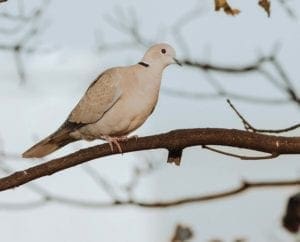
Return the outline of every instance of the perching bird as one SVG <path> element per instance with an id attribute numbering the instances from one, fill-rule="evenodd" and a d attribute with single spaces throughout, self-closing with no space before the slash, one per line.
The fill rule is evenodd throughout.
<path id="1" fill-rule="evenodd" d="M 89 87 L 82 98 L 70 114 L 67 119 L 58 130 L 35 145 L 21 155 L 26 158 L 39 157 L 43 157 L 72 142 L 80 140 L 87 140 L 102 139 L 108 142 L 113 151 L 113 144 L 115 144 L 120 152 L 122 152 L 119 142 L 128 139 L 127 135 L 141 126 L 152 113 L 157 103 L 163 70 L 170 64 L 177 63 L 175 50 L 169 44 L 156 44 L 148 49 L 141 61 L 137 64 L 125 67 L 117 67 L 109 69 L 103 72 Z"/>

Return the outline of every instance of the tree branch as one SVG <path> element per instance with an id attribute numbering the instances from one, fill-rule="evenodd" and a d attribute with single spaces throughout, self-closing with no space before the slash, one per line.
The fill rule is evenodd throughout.
<path id="1" fill-rule="evenodd" d="M 129 200 L 107 202 L 95 201 L 89 201 L 64 197 L 57 195 L 52 195 L 43 197 L 36 201 L 20 203 L 0 203 L 0 207 L 7 209 L 31 209 L 46 205 L 47 204 L 52 202 L 56 203 L 63 204 L 70 206 L 87 208 L 94 209 L 125 206 L 133 206 L 145 208 L 163 208 L 174 207 L 187 204 L 204 202 L 226 198 L 238 195 L 252 189 L 269 188 L 276 188 L 296 186 L 300 186 L 300 180 L 287 180 L 285 181 L 274 181 L 254 182 L 242 181 L 240 185 L 234 188 L 228 189 L 224 191 L 212 193 L 207 195 L 201 195 L 162 201 L 152 201 L 148 202 L 136 200 L 135 199 Z"/>
<path id="2" fill-rule="evenodd" d="M 206 62 L 193 61 L 189 59 L 185 59 L 179 61 L 184 65 L 192 67 L 201 69 L 205 71 L 213 71 L 227 73 L 245 73 L 254 71 L 259 70 L 262 65 L 271 61 L 274 57 L 272 56 L 263 56 L 258 59 L 254 62 L 244 66 L 231 66 L 233 67 L 228 66 L 224 66 L 206 63 Z"/>
<path id="3" fill-rule="evenodd" d="M 214 148 L 204 145 L 202 145 L 202 148 L 209 150 L 213 152 L 214 152 L 228 156 L 229 156 L 241 159 L 242 160 L 257 160 L 270 159 L 275 158 L 279 156 L 277 153 L 270 154 L 262 156 L 248 156 L 240 155 L 224 151 Z"/>
<path id="4" fill-rule="evenodd" d="M 278 129 L 258 129 L 256 128 L 247 121 L 243 116 L 236 108 L 231 102 L 228 98 L 227 100 L 228 105 L 229 104 L 231 108 L 241 120 L 244 126 L 245 130 L 249 131 L 250 132 L 268 133 L 276 133 L 276 134 L 290 131 L 294 130 L 300 127 L 300 123 L 295 124 L 286 128 Z"/>
<path id="5" fill-rule="evenodd" d="M 121 143 L 123 152 L 125 153 L 135 151 L 155 149 L 166 149 L 170 152 L 175 151 L 182 150 L 187 147 L 202 145 L 215 145 L 228 146 L 242 148 L 280 155 L 285 154 L 300 154 L 300 137 L 289 137 L 268 135 L 255 133 L 233 129 L 201 128 L 199 129 L 188 129 L 176 130 L 157 135 L 148 136 L 136 139 L 132 139 Z M 103 144 L 80 150 L 66 156 L 52 160 L 47 162 L 27 169 L 22 171 L 16 172 L 6 177 L 0 178 L 0 191 L 16 187 L 41 177 L 53 174 L 57 172 L 83 163 L 94 159 L 119 153 L 116 151 L 111 151 L 108 144 Z"/>

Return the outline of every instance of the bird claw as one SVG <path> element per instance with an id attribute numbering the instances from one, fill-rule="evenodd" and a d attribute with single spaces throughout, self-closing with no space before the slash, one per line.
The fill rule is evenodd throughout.
<path id="1" fill-rule="evenodd" d="M 115 144 L 117 148 L 120 153 L 123 153 L 122 149 L 118 141 L 120 141 L 118 137 L 113 137 L 106 135 L 102 136 L 101 137 L 101 138 L 108 142 L 109 145 L 112 152 L 114 151 L 114 147 L 113 145 Z"/>
<path id="2" fill-rule="evenodd" d="M 119 142 L 122 142 L 127 141 L 132 138 L 135 138 L 137 142 L 138 135 L 137 137 L 137 135 L 129 136 L 131 137 L 125 136 L 113 137 L 105 135 L 105 136 L 100 137 L 107 141 L 109 145 L 112 152 L 114 151 L 113 143 L 114 144 L 115 144 L 119 152 L 123 154 L 123 152 L 121 146 Z"/>

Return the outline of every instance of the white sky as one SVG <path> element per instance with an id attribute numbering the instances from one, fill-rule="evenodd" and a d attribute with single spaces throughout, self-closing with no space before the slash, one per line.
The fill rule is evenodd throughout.
<path id="1" fill-rule="evenodd" d="M 231 0 L 232 5 L 241 9 L 242 13 L 234 18 L 213 11 L 212 1 L 171 1 L 115 1 L 106 2 L 93 0 L 85 1 L 67 1 L 51 0 L 45 19 L 46 31 L 38 38 L 40 52 L 24 57 L 28 74 L 28 82 L 25 87 L 18 87 L 12 55 L 0 53 L 0 109 L 2 113 L 0 121 L 0 136 L 4 142 L 5 150 L 19 154 L 33 143 L 33 136 L 41 138 L 56 129 L 82 94 L 89 83 L 104 69 L 110 66 L 136 63 L 146 50 L 142 48 L 134 50 L 104 53 L 97 52 L 95 35 L 109 43 L 126 40 L 126 36 L 111 28 L 103 19 L 106 14 L 113 14 L 116 6 L 127 8 L 134 7 L 138 15 L 141 31 L 151 39 L 160 28 L 158 41 L 170 42 L 176 49 L 180 58 L 184 53 L 172 35 L 166 31 L 180 16 L 194 8 L 203 6 L 203 15 L 184 28 L 183 34 L 188 44 L 191 58 L 222 64 L 241 65 L 251 62 L 261 53 L 269 53 L 276 42 L 282 42 L 280 58 L 298 89 L 300 37 L 299 21 L 290 19 L 274 0 L 271 18 L 267 18 L 265 13 L 257 7 L 257 0 L 245 1 Z M 293 240 L 280 226 L 280 220 L 284 210 L 286 200 L 296 189 L 274 189 L 254 191 L 229 199 L 160 210 L 127 207 L 112 209 L 83 209 L 54 204 L 30 210 L 12 210 L 1 209 L 1 202 L 20 202 L 35 199 L 36 195 L 24 188 L 0 193 L 1 241 L 18 242 L 62 241 L 66 242 L 127 241 L 161 242 L 168 241 L 177 223 L 191 225 L 196 233 L 196 241 L 205 241 L 216 237 L 231 241 L 237 237 L 245 237 L 252 241 L 289 241 Z M 161 163 L 161 169 L 143 179 L 137 191 L 137 198 L 153 200 L 173 198 L 215 191 L 237 185 L 242 178 L 256 180 L 294 178 L 299 176 L 298 156 L 286 156 L 273 160 L 246 162 L 214 154 L 196 147 L 185 151 L 182 166 L 177 168 L 165 164 L 160 152 L 152 152 L 146 156 Z M 158 105 L 153 115 L 136 134 L 143 135 L 168 131 L 175 128 L 214 127 L 241 128 L 241 124 L 222 99 L 208 101 L 176 98 L 161 94 Z M 106 199 L 104 194 L 82 171 L 79 166 L 43 179 L 36 182 L 57 194 L 86 199 Z M 242 112 L 258 127 L 268 127 L 281 128 L 297 122 L 300 117 L 299 107 L 283 105 L 274 106 L 258 105 L 234 101 Z M 128 154 L 89 162 L 104 175 L 117 184 L 128 181 L 133 164 L 139 164 L 145 155 Z M 211 90 L 204 77 L 194 70 L 172 66 L 165 71 L 162 86 L 182 90 L 203 92 Z M 256 75 L 239 76 L 217 75 L 225 87 L 241 93 L 272 97 L 281 97 L 280 93 Z M 8 164 L 18 169 L 35 163 L 24 160 L 11 160 Z M 51 156 L 52 158 L 66 153 L 77 146 L 72 146 Z M 14 0 L 2 5 L 3 10 L 14 7 Z M 290 6 L 299 10 L 300 2 L 290 0 Z M 1 43 L 7 40 L 8 36 L 0 36 Z M 33 5 L 39 1 L 28 1 Z"/>

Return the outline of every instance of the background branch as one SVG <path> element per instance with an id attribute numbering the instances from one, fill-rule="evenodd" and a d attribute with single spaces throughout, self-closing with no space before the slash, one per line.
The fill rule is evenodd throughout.
<path id="1" fill-rule="evenodd" d="M 44 29 L 45 26 L 42 25 L 42 18 L 49 4 L 50 0 L 41 0 L 38 6 L 32 9 L 30 13 L 26 13 L 24 6 L 20 1 L 17 2 L 18 6 L 18 10 L 17 13 L 5 12 L 0 13 L 0 36 L 3 35 L 6 39 L 0 43 L 0 51 L 7 52 L 11 52 L 14 59 L 14 62 L 20 85 L 26 83 L 26 72 L 25 63 L 23 60 L 23 55 L 27 54 L 31 54 L 37 51 L 38 47 L 31 44 Z M 8 28 L 3 28 L 8 24 L 1 24 L 1 19 L 9 20 L 10 24 Z M 16 37 L 17 40 L 12 41 L 6 37 Z"/>
<path id="2" fill-rule="evenodd" d="M 288 132 L 299 128 L 300 127 L 300 123 L 295 124 L 286 128 L 278 129 L 258 129 L 256 128 L 246 120 L 243 116 L 232 103 L 228 98 L 227 101 L 230 106 L 237 115 L 241 120 L 244 126 L 245 130 L 246 130 L 250 132 L 268 133 L 277 133 L 275 134 L 281 133 Z"/>
<path id="3" fill-rule="evenodd" d="M 253 61 L 242 65 L 236 64 L 225 64 L 221 65 L 207 61 L 195 60 L 190 57 L 188 44 L 184 38 L 182 33 L 185 27 L 203 15 L 203 6 L 197 4 L 194 8 L 180 16 L 167 28 L 162 31 L 165 35 L 169 34 L 172 35 L 180 48 L 183 55 L 179 60 L 187 67 L 197 69 L 204 75 L 205 79 L 210 85 L 217 80 L 210 74 L 214 73 L 218 75 L 225 74 L 236 76 L 247 74 L 256 75 L 260 76 L 264 81 L 269 82 L 272 86 L 280 91 L 286 97 L 279 98 L 251 95 L 243 94 L 226 89 L 224 83 L 218 81 L 218 85 L 212 85 L 215 92 L 211 93 L 199 93 L 173 89 L 165 86 L 162 91 L 168 95 L 180 98 L 204 99 L 227 98 L 239 100 L 255 104 L 259 103 L 273 105 L 295 103 L 300 106 L 300 100 L 293 84 L 279 60 L 278 55 L 280 44 L 275 43 L 270 54 L 264 55 L 260 55 Z M 152 44 L 161 38 L 144 36 L 146 35 L 140 30 L 143 29 L 142 23 L 138 19 L 137 13 L 132 9 L 125 10 L 121 8 L 117 8 L 114 15 L 108 15 L 104 18 L 110 26 L 124 36 L 126 40 L 113 43 L 105 43 L 102 35 L 97 38 L 99 52 L 108 51 L 114 51 L 143 48 Z"/>
<path id="4" fill-rule="evenodd" d="M 152 201 L 148 202 L 135 199 L 123 200 L 109 202 L 99 201 L 90 201 L 72 198 L 51 194 L 44 194 L 40 199 L 31 202 L 15 203 L 10 202 L 8 203 L 1 202 L 0 207 L 6 209 L 31 209 L 46 205 L 49 203 L 55 203 L 64 204 L 70 206 L 97 209 L 114 207 L 127 206 L 133 206 L 145 208 L 162 208 L 175 207 L 194 203 L 198 203 L 222 199 L 234 196 L 239 195 L 249 190 L 255 189 L 270 188 L 280 188 L 285 187 L 300 186 L 300 179 L 296 180 L 276 181 L 250 182 L 246 181 L 242 181 L 240 185 L 234 188 L 224 190 L 226 191 L 217 192 L 205 195 L 196 195 L 188 197 L 169 200 Z"/>

